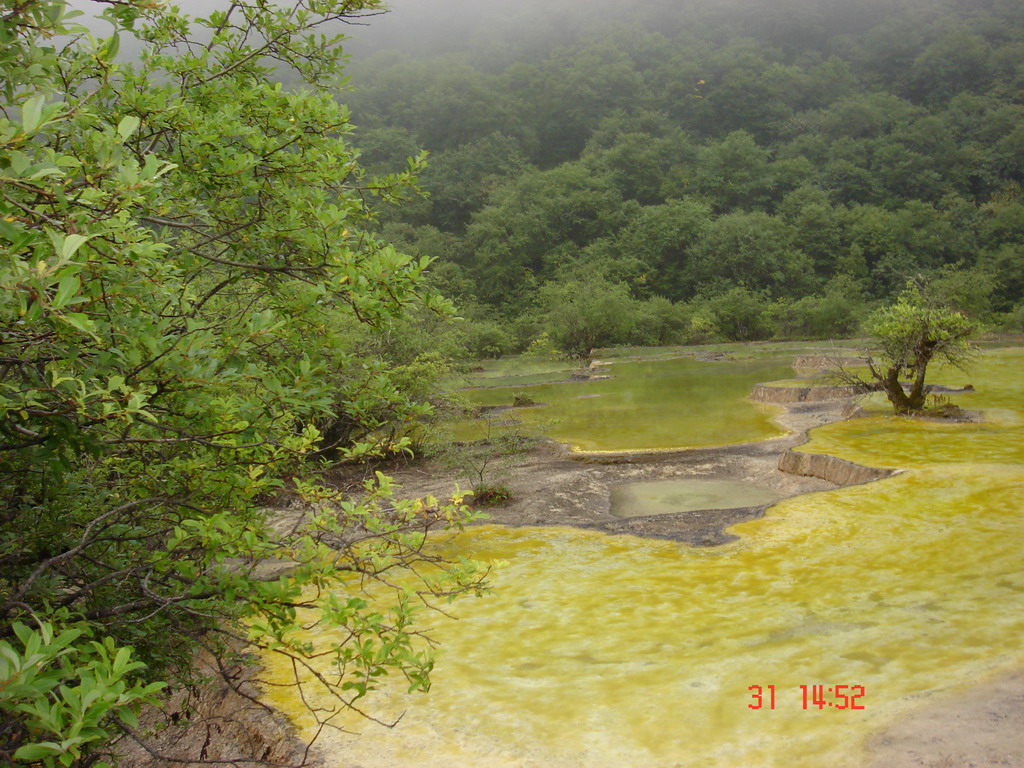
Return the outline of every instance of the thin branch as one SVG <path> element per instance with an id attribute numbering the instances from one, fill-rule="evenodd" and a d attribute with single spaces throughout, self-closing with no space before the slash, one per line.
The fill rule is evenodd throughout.
<path id="1" fill-rule="evenodd" d="M 91 521 L 86 527 L 80 538 L 79 544 L 60 554 L 43 561 L 19 587 L 8 601 L 0 607 L 0 615 L 7 615 L 13 603 L 21 600 L 28 592 L 37 579 L 49 569 L 73 557 L 95 542 L 89 540 L 89 536 L 95 526 L 114 515 L 121 514 L 146 504 L 161 503 L 168 501 L 168 497 L 163 496 L 144 499 L 127 503 L 109 510 Z"/>

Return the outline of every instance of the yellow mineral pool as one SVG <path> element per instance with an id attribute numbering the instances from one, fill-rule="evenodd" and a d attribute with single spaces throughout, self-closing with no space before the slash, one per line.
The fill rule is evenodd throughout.
<path id="1" fill-rule="evenodd" d="M 815 768 L 865 765 L 865 740 L 936 691 L 952 691 L 1024 664 L 1024 577 L 1021 546 L 1024 519 L 1024 354 L 1019 349 L 987 352 L 970 378 L 979 392 L 956 400 L 965 407 L 985 409 L 983 424 L 936 424 L 881 415 L 823 426 L 801 450 L 829 453 L 861 463 L 903 470 L 888 480 L 781 501 L 759 520 L 732 527 L 739 540 L 714 549 L 571 529 L 478 527 L 434 546 L 481 559 L 507 560 L 494 580 L 495 595 L 454 603 L 458 620 L 424 614 L 423 621 L 442 644 L 430 694 L 407 695 L 398 684 L 370 695 L 362 705 L 383 718 L 405 716 L 391 729 L 350 716 L 335 721 L 351 732 L 325 732 L 317 742 L 331 768 L 585 767 Z M 266 695 L 309 733 L 303 704 L 283 687 Z M 268 655 L 268 675 L 284 679 L 291 671 Z"/>

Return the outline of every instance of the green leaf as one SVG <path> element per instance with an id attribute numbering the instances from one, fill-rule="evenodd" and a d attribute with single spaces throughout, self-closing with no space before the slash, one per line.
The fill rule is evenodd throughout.
<path id="1" fill-rule="evenodd" d="M 12 251 L 19 251 L 27 241 L 31 239 L 25 232 L 4 219 L 0 217 L 0 238 L 6 240 L 12 244 Z"/>
<path id="2" fill-rule="evenodd" d="M 59 316 L 63 321 L 75 328 L 86 333 L 91 334 L 95 334 L 95 328 L 91 319 L 83 313 L 67 313 Z"/>
<path id="3" fill-rule="evenodd" d="M 176 164 L 162 161 L 155 155 L 149 153 L 146 157 L 145 164 L 141 172 L 141 177 L 145 179 L 156 179 L 177 168 Z"/>
<path id="4" fill-rule="evenodd" d="M 17 750 L 14 754 L 14 758 L 22 760 L 36 761 L 44 758 L 62 754 L 64 751 L 59 744 L 52 742 L 40 742 L 40 743 L 24 745 Z"/>
<path id="5" fill-rule="evenodd" d="M 63 243 L 61 250 L 61 256 L 65 259 L 70 259 L 84 243 L 88 241 L 93 236 L 85 236 L 77 234 L 72 234 L 65 237 Z"/>
<path id="6" fill-rule="evenodd" d="M 127 647 L 122 647 L 118 649 L 112 667 L 113 671 L 118 674 L 123 674 L 129 665 L 131 654 L 131 649 Z"/>
<path id="7" fill-rule="evenodd" d="M 102 56 L 104 59 L 111 60 L 115 58 L 120 48 L 120 36 L 115 32 L 105 43 L 102 50 Z"/>
<path id="8" fill-rule="evenodd" d="M 44 102 L 44 96 L 40 94 L 32 98 L 25 103 L 22 110 L 22 126 L 25 133 L 31 133 L 38 127 Z"/>
<path id="9" fill-rule="evenodd" d="M 135 712 L 129 708 L 124 708 L 119 713 L 121 718 L 129 727 L 136 728 L 138 727 L 138 718 Z"/>
<path id="10" fill-rule="evenodd" d="M 81 281 L 77 274 L 68 274 L 61 279 L 58 288 L 51 305 L 55 309 L 59 309 L 67 305 L 70 300 L 78 293 L 81 285 Z"/>
<path id="11" fill-rule="evenodd" d="M 140 124 L 140 118 L 133 115 L 127 115 L 121 119 L 117 128 L 117 132 L 123 142 L 125 141 L 136 131 Z"/>

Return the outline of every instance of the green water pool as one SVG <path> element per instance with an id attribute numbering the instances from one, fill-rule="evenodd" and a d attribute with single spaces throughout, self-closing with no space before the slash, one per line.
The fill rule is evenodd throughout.
<path id="1" fill-rule="evenodd" d="M 580 451 L 658 450 L 714 446 L 759 440 L 785 434 L 771 419 L 780 411 L 779 407 L 754 403 L 747 399 L 755 383 L 792 375 L 789 358 L 776 355 L 767 359 L 727 363 L 680 358 L 647 362 L 621 362 L 607 367 L 608 379 L 465 390 L 463 394 L 473 406 L 510 406 L 516 393 L 525 395 L 541 406 L 514 409 L 489 416 L 492 422 L 520 421 L 526 429 L 539 431 Z M 495 427 L 483 420 L 458 424 L 455 437 L 465 440 L 478 439 Z"/>
<path id="2" fill-rule="evenodd" d="M 740 481 L 705 479 L 673 479 L 622 484 L 611 487 L 610 500 L 610 513 L 620 517 L 632 517 L 709 509 L 727 509 L 759 506 L 777 501 L 783 495 L 777 490 Z"/>

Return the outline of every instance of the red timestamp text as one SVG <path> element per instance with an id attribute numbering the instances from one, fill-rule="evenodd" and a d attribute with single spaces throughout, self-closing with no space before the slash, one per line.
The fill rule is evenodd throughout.
<path id="1" fill-rule="evenodd" d="M 867 695 L 864 685 L 841 685 L 832 686 L 820 685 L 799 685 L 799 698 L 803 710 L 815 709 L 822 710 L 829 708 L 836 709 L 864 710 L 865 707 L 861 700 Z M 776 706 L 776 685 L 752 685 L 747 687 L 751 701 L 746 705 L 751 710 L 769 709 L 774 710 Z"/>

